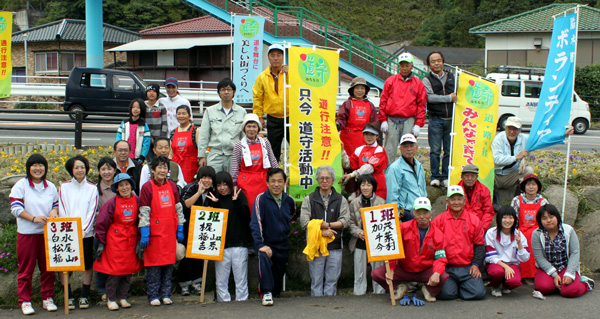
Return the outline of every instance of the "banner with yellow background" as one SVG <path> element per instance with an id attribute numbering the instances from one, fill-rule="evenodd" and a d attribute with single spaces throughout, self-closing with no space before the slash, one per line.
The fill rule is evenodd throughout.
<path id="1" fill-rule="evenodd" d="M 316 169 L 322 165 L 329 165 L 334 167 L 337 179 L 333 185 L 339 193 L 340 188 L 337 182 L 342 175 L 341 160 L 341 143 L 335 123 L 336 111 L 336 98 L 338 82 L 338 73 L 339 55 L 337 51 L 298 47 L 292 47 L 288 50 L 290 93 L 289 101 L 290 115 L 290 183 L 289 194 L 297 201 L 302 201 L 304 197 L 314 191 L 318 184 L 315 178 Z"/>
<path id="2" fill-rule="evenodd" d="M 486 186 L 493 194 L 494 178 L 494 163 L 491 146 L 496 130 L 498 118 L 498 104 L 499 92 L 497 84 L 476 76 L 460 72 L 458 77 L 457 100 L 454 110 L 453 132 L 457 134 L 453 137 L 450 165 L 453 169 L 450 173 L 450 185 L 458 184 L 461 179 L 462 168 L 468 164 L 478 165 L 479 170 L 479 181 Z"/>
<path id="3" fill-rule="evenodd" d="M 12 25 L 12 13 L 8 12 L 0 12 L 0 98 L 5 98 L 10 96 L 11 92 L 12 71 L 11 54 Z"/>

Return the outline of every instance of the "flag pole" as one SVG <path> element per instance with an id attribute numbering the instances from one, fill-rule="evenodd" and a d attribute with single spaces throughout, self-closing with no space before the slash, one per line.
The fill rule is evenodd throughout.
<path id="1" fill-rule="evenodd" d="M 450 179 L 452 170 L 454 169 L 452 165 L 452 154 L 453 142 L 454 136 L 458 133 L 454 132 L 454 124 L 456 108 L 456 103 L 454 103 L 453 107 L 452 122 L 451 120 L 452 130 L 450 136 L 451 140 L 450 141 L 450 145 L 449 154 L 444 154 L 444 156 L 449 156 L 448 173 L 447 182 L 449 187 L 450 185 Z M 454 92 L 457 96 L 458 99 L 457 91 L 458 85 L 458 77 L 460 72 L 461 74 L 461 70 L 458 67 L 454 66 L 455 71 L 455 75 Z M 443 162 L 441 158 L 439 159 Z"/>

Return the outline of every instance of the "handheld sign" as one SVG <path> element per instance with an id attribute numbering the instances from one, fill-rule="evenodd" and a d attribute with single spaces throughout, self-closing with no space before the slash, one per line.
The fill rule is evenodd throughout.
<path id="1" fill-rule="evenodd" d="M 46 249 L 46 260 L 47 270 L 56 272 L 81 271 L 85 270 L 84 258 L 82 253 L 83 247 L 82 229 L 81 218 L 64 217 L 62 218 L 50 218 L 44 228 L 44 237 Z"/>

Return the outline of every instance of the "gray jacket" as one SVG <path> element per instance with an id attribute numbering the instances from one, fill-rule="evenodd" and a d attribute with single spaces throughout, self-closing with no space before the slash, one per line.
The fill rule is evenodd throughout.
<path id="1" fill-rule="evenodd" d="M 228 156 L 232 155 L 234 144 L 244 136 L 241 125 L 247 112 L 244 108 L 234 103 L 230 113 L 226 115 L 220 102 L 210 107 L 205 110 L 199 131 L 198 142 L 198 157 L 207 157 L 206 150 L 210 148 L 209 152 Z"/>
<path id="2" fill-rule="evenodd" d="M 361 232 L 363 231 L 361 211 L 362 194 L 351 201 L 349 206 L 350 214 L 350 220 L 349 224 L 350 232 L 352 236 L 349 242 L 349 248 L 352 253 L 355 250 L 357 241 Z M 373 196 L 371 199 L 371 206 L 377 206 L 385 204 L 385 200 L 382 198 L 373 194 Z"/>
<path id="3" fill-rule="evenodd" d="M 563 223 L 562 225 L 567 244 L 567 252 L 569 259 L 566 271 L 564 275 L 574 280 L 575 280 L 575 274 L 579 272 L 580 267 L 579 266 L 580 252 L 579 243 L 577 235 L 571 226 Z M 549 276 L 553 277 L 558 273 L 556 268 L 546 259 L 545 246 L 546 242 L 542 230 L 536 229 L 532 234 L 532 248 L 537 267 L 546 272 Z"/>

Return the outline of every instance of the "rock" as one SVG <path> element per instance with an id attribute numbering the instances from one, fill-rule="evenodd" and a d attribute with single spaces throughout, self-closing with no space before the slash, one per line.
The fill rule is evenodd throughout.
<path id="1" fill-rule="evenodd" d="M 574 225 L 577 218 L 577 215 L 579 203 L 579 199 L 574 193 L 567 189 L 566 194 L 566 202 L 564 215 L 563 222 L 570 225 Z M 550 185 L 542 191 L 543 196 L 548 200 L 550 204 L 556 206 L 559 211 L 562 211 L 563 195 L 564 190 L 563 186 L 555 185 Z"/>
<path id="2" fill-rule="evenodd" d="M 600 272 L 600 251 L 598 248 L 600 245 L 600 210 L 596 210 L 595 212 L 587 214 L 578 224 L 580 231 L 578 235 L 581 249 L 581 262 L 594 272 Z"/>
<path id="3" fill-rule="evenodd" d="M 588 206 L 590 209 L 595 211 L 600 209 L 600 186 L 590 186 L 586 187 L 583 193 L 583 197 L 587 202 Z"/>
<path id="4" fill-rule="evenodd" d="M 426 188 L 427 193 L 427 197 L 430 199 L 431 203 L 433 203 L 440 197 L 441 197 L 445 198 L 447 191 L 447 189 L 442 187 L 438 187 L 428 186 Z"/>
<path id="5" fill-rule="evenodd" d="M 441 196 L 434 200 L 433 202 L 432 200 L 432 216 L 433 214 L 432 218 L 434 218 L 442 213 L 446 211 L 446 196 Z"/>
<path id="6" fill-rule="evenodd" d="M 0 179 L 0 185 L 12 188 L 18 181 L 26 177 L 25 173 L 20 175 L 13 175 L 4 177 Z"/>
<path id="7" fill-rule="evenodd" d="M 10 201 L 9 196 L 11 189 L 9 188 L 2 188 L 0 191 L 0 225 L 12 224 L 16 224 L 16 218 L 12 215 L 11 210 L 11 205 Z"/>

